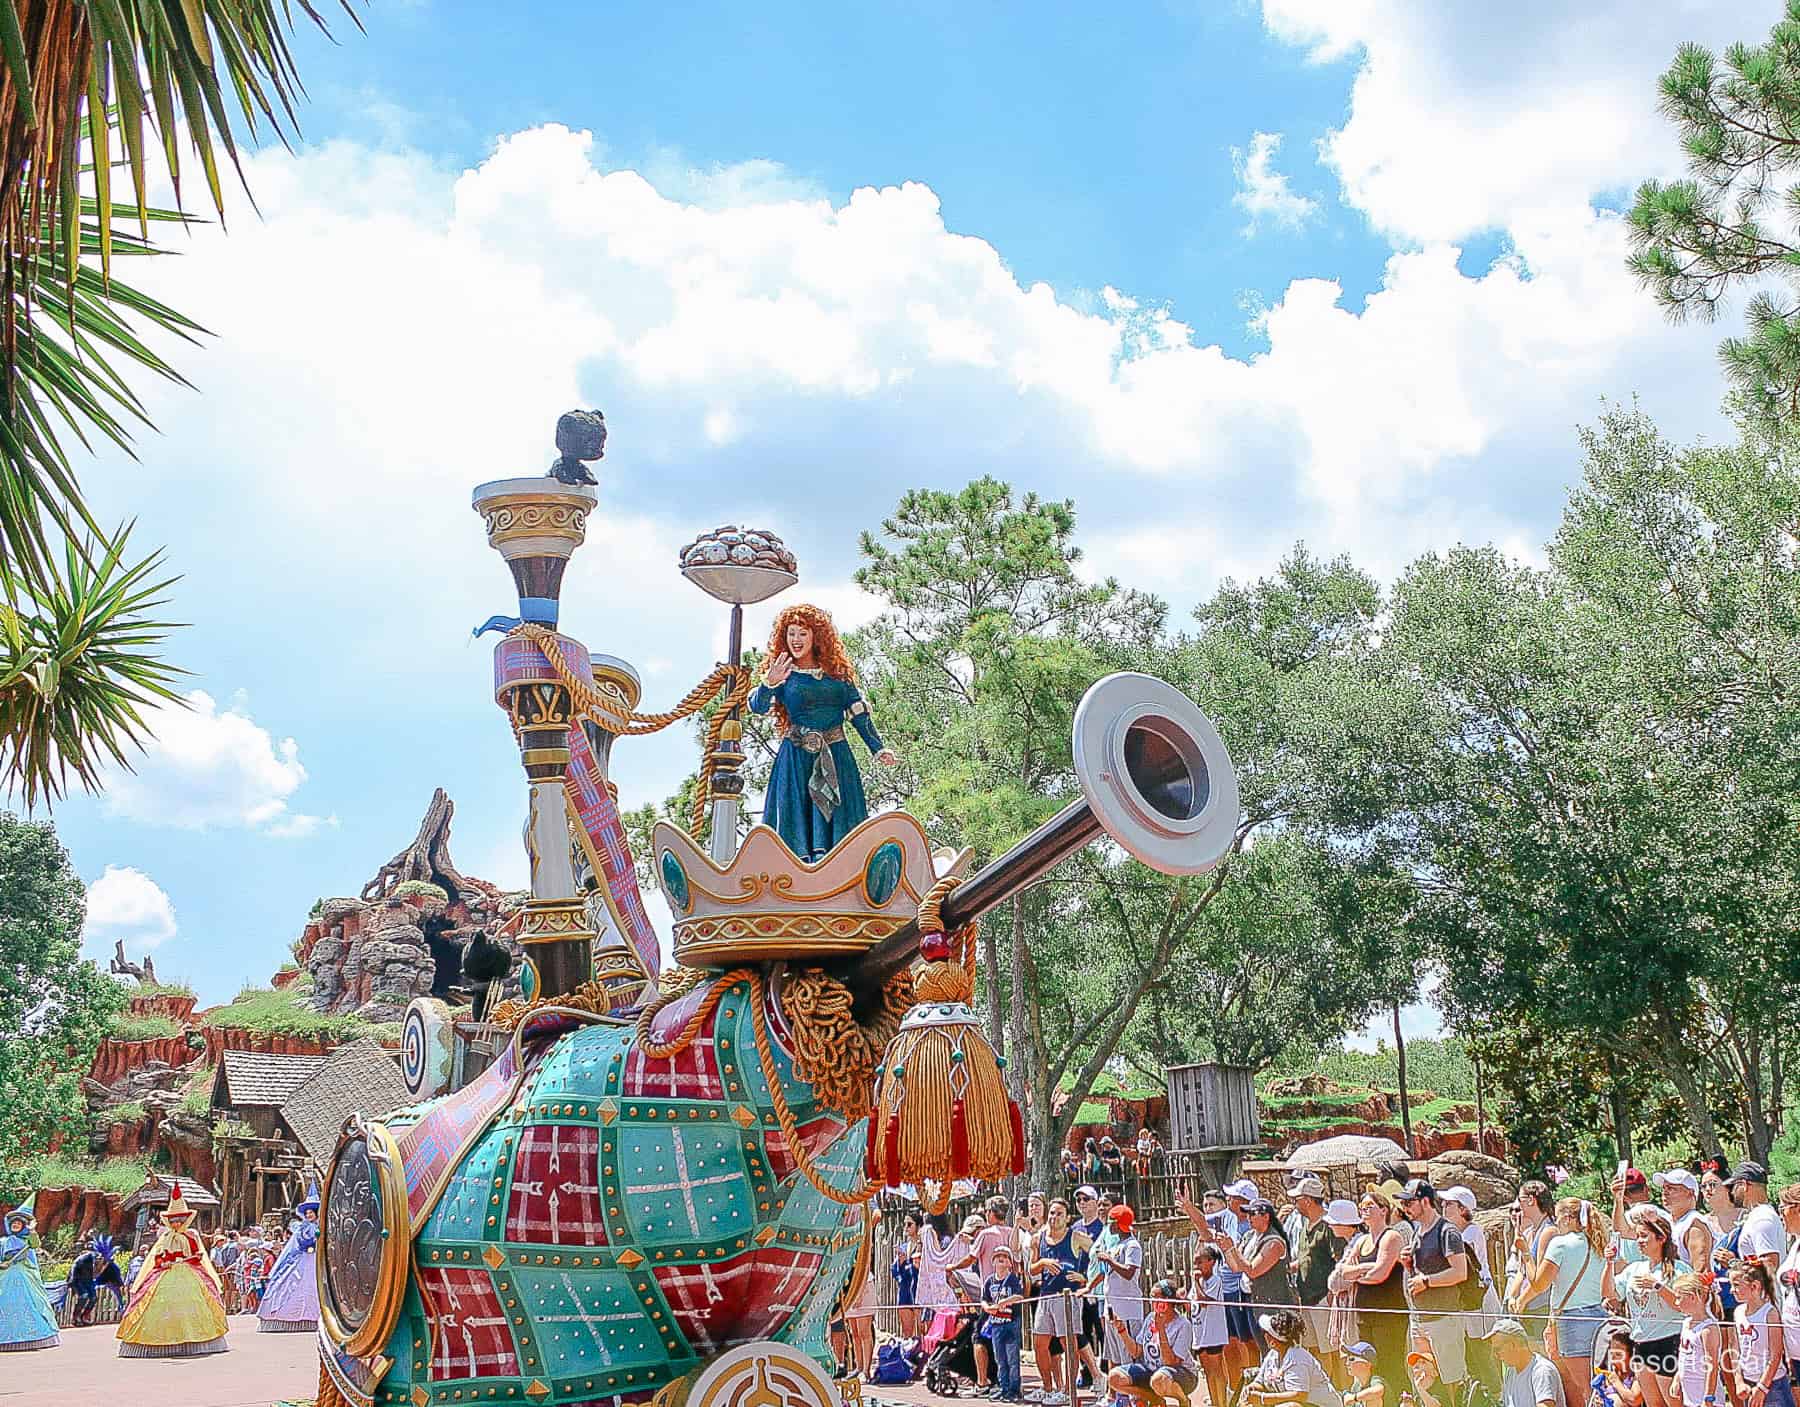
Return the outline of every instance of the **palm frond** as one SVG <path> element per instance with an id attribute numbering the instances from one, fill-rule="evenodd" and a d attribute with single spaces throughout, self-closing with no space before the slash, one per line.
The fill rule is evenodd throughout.
<path id="1" fill-rule="evenodd" d="M 149 238 L 149 151 L 157 151 L 180 201 L 183 128 L 217 214 L 225 215 L 220 149 L 242 179 L 238 145 L 270 131 L 286 144 L 295 132 L 295 99 L 303 92 L 289 46 L 294 24 L 291 0 L 0 0 L 0 540 L 27 577 L 47 566 L 53 536 L 101 536 L 41 407 L 29 405 L 28 384 L 87 442 L 83 424 L 124 445 L 122 422 L 88 414 L 93 403 L 117 405 L 117 396 L 84 396 L 81 384 L 101 377 L 46 349 L 39 322 L 54 320 L 78 351 L 82 311 L 109 297 L 114 257 L 135 251 L 115 230 L 115 223 L 135 220 L 140 244 Z M 120 148 L 132 199 L 115 203 L 111 181 Z M 300 0 L 307 21 L 329 33 L 323 14 Z M 82 288 L 85 255 L 97 264 L 97 280 Z M 350 0 L 338 0 L 351 21 L 362 27 Z M 155 322 L 159 314 L 140 303 L 134 310 Z M 137 350 L 113 346 L 142 364 Z"/>
<path id="2" fill-rule="evenodd" d="M 149 732 L 144 712 L 161 704 L 181 702 L 173 687 L 183 672 L 152 653 L 178 624 L 157 618 L 174 578 L 164 576 L 161 551 L 132 563 L 125 558 L 132 526 L 128 524 L 101 542 L 64 541 L 60 565 L 51 558 L 41 576 L 25 583 L 0 560 L 6 598 L 0 601 L 0 782 L 29 808 L 64 795 L 71 775 L 87 790 L 97 789 L 108 766 L 131 767 L 131 753 L 142 748 Z"/>

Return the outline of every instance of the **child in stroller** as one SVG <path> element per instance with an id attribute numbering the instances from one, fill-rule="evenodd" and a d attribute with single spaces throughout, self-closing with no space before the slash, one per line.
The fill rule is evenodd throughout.
<path id="1" fill-rule="evenodd" d="M 977 1299 L 979 1287 L 963 1274 L 950 1276 L 950 1286 L 958 1302 L 955 1308 L 941 1307 L 936 1310 L 920 1346 L 925 1356 L 923 1372 L 928 1386 L 938 1396 L 955 1397 L 964 1381 L 973 1386 L 978 1378 L 975 1356 L 975 1338 L 982 1315 Z"/>

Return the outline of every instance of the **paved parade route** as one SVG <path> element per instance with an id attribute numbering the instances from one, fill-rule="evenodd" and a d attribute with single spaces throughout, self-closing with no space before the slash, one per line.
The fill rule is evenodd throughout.
<path id="1" fill-rule="evenodd" d="M 62 1331 L 62 1343 L 54 1349 L 3 1356 L 0 1361 L 8 1371 L 0 1378 L 0 1402 L 9 1407 L 262 1407 L 287 1399 L 313 1397 L 316 1391 L 317 1358 L 312 1334 L 258 1334 L 255 1315 L 238 1315 L 230 1318 L 230 1352 L 198 1358 L 154 1359 L 119 1359 L 114 1324 Z"/>

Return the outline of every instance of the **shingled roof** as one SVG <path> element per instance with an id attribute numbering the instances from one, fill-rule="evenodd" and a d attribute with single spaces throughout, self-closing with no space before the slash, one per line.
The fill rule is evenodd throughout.
<path id="1" fill-rule="evenodd" d="M 211 1102 L 215 1108 L 261 1106 L 279 1108 L 297 1089 L 322 1068 L 326 1061 L 325 1056 L 305 1056 L 226 1050 L 216 1075 Z"/>
<path id="2" fill-rule="evenodd" d="M 353 1112 L 377 1119 L 410 1101 L 396 1058 L 376 1041 L 365 1037 L 336 1049 L 323 1059 L 323 1064 L 281 1106 L 280 1114 L 314 1164 L 323 1171 L 329 1162 L 345 1119 Z"/>
<path id="3" fill-rule="evenodd" d="M 121 1204 L 121 1214 L 129 1214 L 145 1203 L 159 1207 L 167 1204 L 173 1184 L 178 1184 L 188 1205 L 197 1211 L 220 1206 L 220 1201 L 216 1194 L 202 1184 L 186 1177 L 157 1173 L 125 1197 Z"/>

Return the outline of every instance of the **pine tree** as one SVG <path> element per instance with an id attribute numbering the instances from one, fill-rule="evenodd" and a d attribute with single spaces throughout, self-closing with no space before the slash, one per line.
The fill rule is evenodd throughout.
<path id="1" fill-rule="evenodd" d="M 1790 413 L 1800 408 L 1800 308 L 1789 291 L 1800 286 L 1800 180 L 1789 180 L 1800 168 L 1800 0 L 1787 0 L 1785 13 L 1762 46 L 1733 45 L 1720 56 L 1697 44 L 1683 45 L 1660 82 L 1661 107 L 1679 131 L 1691 176 L 1680 181 L 1642 183 L 1628 219 L 1632 248 L 1629 267 L 1676 321 L 1716 319 L 1732 291 L 1774 280 L 1788 288 L 1759 288 L 1746 307 L 1746 335 L 1724 339 L 1719 350 L 1727 375 L 1762 409 Z"/>

